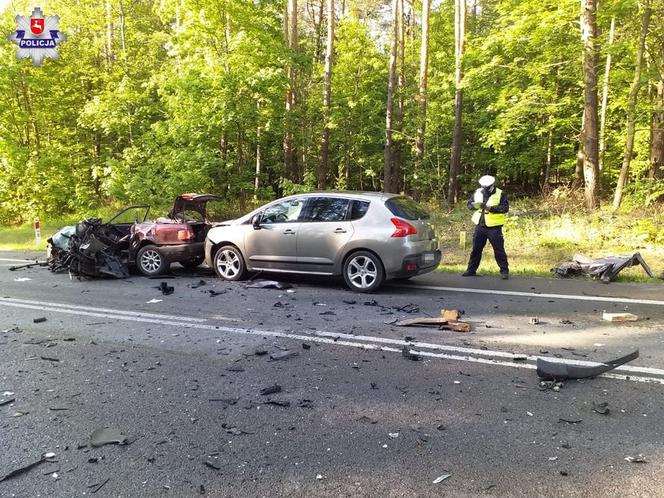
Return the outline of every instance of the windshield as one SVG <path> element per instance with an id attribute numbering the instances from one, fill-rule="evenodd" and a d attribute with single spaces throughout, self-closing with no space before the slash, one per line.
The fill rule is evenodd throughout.
<path id="1" fill-rule="evenodd" d="M 141 223 L 146 220 L 150 209 L 148 205 L 140 205 L 138 206 L 131 206 L 117 213 L 114 217 L 110 219 L 108 223 L 113 224 L 130 224 L 136 222 Z"/>

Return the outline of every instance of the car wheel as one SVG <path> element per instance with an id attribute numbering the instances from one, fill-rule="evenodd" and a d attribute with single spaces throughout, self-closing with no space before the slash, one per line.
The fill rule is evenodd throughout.
<path id="1" fill-rule="evenodd" d="M 367 293 L 375 291 L 381 286 L 384 279 L 384 271 L 383 266 L 379 258 L 375 255 L 367 251 L 359 251 L 351 254 L 346 260 L 344 264 L 343 273 L 344 279 L 349 288 L 357 292 Z"/>
<path id="2" fill-rule="evenodd" d="M 170 266 L 162 251 L 158 247 L 151 245 L 147 245 L 139 250 L 136 257 L 136 265 L 140 272 L 147 276 L 155 276 L 164 273 L 168 268 Z"/>
<path id="3" fill-rule="evenodd" d="M 188 260 L 182 261 L 181 260 L 180 265 L 188 269 L 192 269 L 197 267 L 203 263 L 204 259 L 203 257 L 198 257 Z"/>
<path id="4" fill-rule="evenodd" d="M 229 281 L 235 281 L 243 279 L 246 273 L 244 259 L 239 249 L 234 246 L 228 245 L 220 248 L 216 253 L 214 259 L 214 270 L 221 279 Z"/>

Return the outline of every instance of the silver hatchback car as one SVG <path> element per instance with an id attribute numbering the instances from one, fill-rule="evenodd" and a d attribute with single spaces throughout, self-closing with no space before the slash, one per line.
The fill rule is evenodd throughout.
<path id="1" fill-rule="evenodd" d="M 222 279 L 231 281 L 240 280 L 250 271 L 281 272 L 333 276 L 342 275 L 350 289 L 360 292 L 373 292 L 387 279 L 405 279 L 437 269 L 441 259 L 441 253 L 427 212 L 412 199 L 394 194 L 370 192 L 322 192 L 295 195 L 279 199 L 241 217 L 215 226 L 208 231 L 205 247 L 206 262 Z"/>

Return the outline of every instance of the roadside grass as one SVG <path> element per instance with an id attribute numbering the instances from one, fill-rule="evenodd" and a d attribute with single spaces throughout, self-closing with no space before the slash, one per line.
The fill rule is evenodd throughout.
<path id="1" fill-rule="evenodd" d="M 511 202 L 508 223 L 503 227 L 511 275 L 549 277 L 553 275 L 550 270 L 559 262 L 571 260 L 574 255 L 581 254 L 594 258 L 613 255 L 628 255 L 636 252 L 640 253 L 657 278 L 664 272 L 664 211 L 660 205 L 615 214 L 606 209 L 590 213 L 573 206 L 547 205 L 547 203 L 527 199 Z M 465 271 L 472 244 L 474 226 L 470 220 L 472 212 L 461 206 L 451 209 L 441 206 L 429 205 L 443 253 L 440 271 L 458 273 Z M 650 279 L 640 266 L 624 270 L 619 274 L 618 281 L 664 283 L 660 278 Z M 479 273 L 494 275 L 499 273 L 490 244 L 486 244 Z M 466 235 L 465 248 L 460 241 L 460 234 L 465 231 Z"/>
<path id="2" fill-rule="evenodd" d="M 513 276 L 552 277 L 550 269 L 559 262 L 568 260 L 580 253 L 594 258 L 612 255 L 625 255 L 639 251 L 657 278 L 664 273 L 664 210 L 661 205 L 638 208 L 628 212 L 613 213 L 607 208 L 587 213 L 579 204 L 568 199 L 518 199 L 510 203 L 510 215 L 504 229 L 506 249 L 510 262 L 510 271 Z M 440 241 L 443 258 L 439 271 L 457 273 L 464 272 L 471 248 L 474 226 L 470 219 L 472 213 L 461 204 L 453 209 L 429 202 L 428 207 Z M 86 217 L 97 216 L 107 220 L 119 210 L 113 207 L 107 207 L 80 215 L 70 215 L 55 219 L 41 219 L 42 244 L 37 247 L 32 225 L 0 226 L 0 251 L 19 250 L 46 250 L 46 240 L 61 227 L 74 224 Z M 618 281 L 664 283 L 660 278 L 650 279 L 640 267 L 625 269 L 618 277 Z M 479 270 L 483 274 L 495 275 L 499 273 L 490 244 L 487 243 Z M 467 234 L 465 247 L 460 244 L 460 235 L 463 231 Z M 153 209 L 152 214 L 162 211 Z"/>

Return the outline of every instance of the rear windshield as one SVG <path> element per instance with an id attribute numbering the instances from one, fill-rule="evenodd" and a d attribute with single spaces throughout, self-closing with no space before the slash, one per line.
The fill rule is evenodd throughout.
<path id="1" fill-rule="evenodd" d="M 430 215 L 415 201 L 409 198 L 403 197 L 399 197 L 395 198 L 392 198 L 386 201 L 386 207 L 396 216 L 404 219 L 411 220 L 429 219 Z"/>

